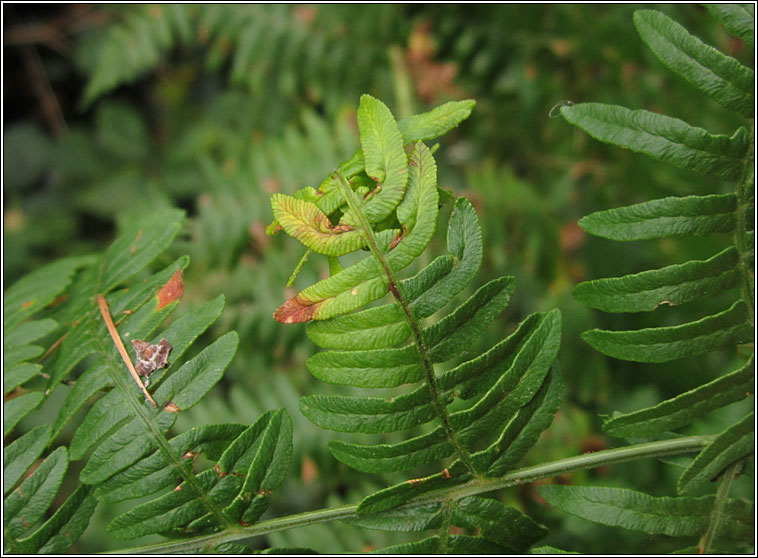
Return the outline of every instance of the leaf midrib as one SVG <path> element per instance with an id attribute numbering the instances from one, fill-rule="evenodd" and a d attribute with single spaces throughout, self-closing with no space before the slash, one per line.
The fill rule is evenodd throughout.
<path id="1" fill-rule="evenodd" d="M 353 192 L 342 175 L 337 171 L 336 176 L 348 204 L 358 217 L 373 255 L 378 261 L 389 279 L 389 288 L 396 300 L 400 305 L 413 334 L 414 340 L 419 352 L 426 381 L 432 394 L 432 402 L 448 439 L 467 468 L 474 476 L 479 477 L 470 454 L 458 439 L 455 431 L 452 426 L 444 403 L 441 398 L 441 393 L 437 381 L 429 351 L 424 342 L 420 326 L 414 317 L 407 302 L 398 288 L 398 282 L 388 262 L 379 249 L 370 224 L 354 197 Z"/>

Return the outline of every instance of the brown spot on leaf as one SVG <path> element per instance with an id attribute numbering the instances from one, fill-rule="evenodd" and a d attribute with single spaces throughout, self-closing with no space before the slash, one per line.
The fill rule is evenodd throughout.
<path id="1" fill-rule="evenodd" d="M 444 468 L 442 472 L 442 475 L 444 479 L 448 479 L 452 477 L 448 468 Z"/>
<path id="2" fill-rule="evenodd" d="M 196 453 L 192 451 L 187 451 L 183 456 L 183 458 L 190 459 L 195 457 Z"/>
<path id="3" fill-rule="evenodd" d="M 182 491 L 182 487 L 183 486 L 179 485 L 175 487 L 174 492 L 178 492 Z"/>
<path id="4" fill-rule="evenodd" d="M 22 306 L 22 308 L 26 309 L 27 308 L 34 304 L 35 301 L 33 300 L 32 300 L 25 302 Z"/>
<path id="5" fill-rule="evenodd" d="M 180 410 L 177 405 L 173 402 L 169 402 L 164 406 L 164 410 L 168 412 L 177 412 Z"/>
<path id="6" fill-rule="evenodd" d="M 407 484 L 412 485 L 422 484 L 426 482 L 428 480 L 428 476 L 424 478 L 410 479 L 406 481 Z"/>
<path id="7" fill-rule="evenodd" d="M 297 295 L 284 303 L 274 312 L 273 316 L 275 320 L 281 323 L 297 323 L 310 321 L 321 303 L 314 303 L 310 304 L 303 302 Z"/>
<path id="8" fill-rule="evenodd" d="M 157 295 L 158 299 L 158 303 L 157 310 L 159 310 L 176 300 L 180 300 L 184 293 L 183 272 L 178 268 L 169 280 L 160 290 Z"/>

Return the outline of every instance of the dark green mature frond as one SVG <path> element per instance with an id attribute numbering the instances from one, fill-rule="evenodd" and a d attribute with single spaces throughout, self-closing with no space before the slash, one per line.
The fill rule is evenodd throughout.
<path id="1" fill-rule="evenodd" d="M 588 103 L 561 108 L 564 117 L 596 138 L 696 172 L 710 174 L 734 183 L 734 193 L 667 198 L 594 213 L 580 220 L 579 225 L 592 234 L 619 241 L 731 233 L 733 243 L 706 260 L 691 261 L 626 276 L 588 281 L 577 286 L 573 295 L 584 304 L 609 312 L 640 312 L 687 303 L 718 294 L 730 301 L 728 308 L 688 323 L 630 331 L 587 330 L 583 335 L 584 340 L 607 356 L 630 361 L 658 363 L 736 346 L 754 340 L 754 158 L 754 131 L 750 120 L 730 137 L 715 134 L 663 115 L 611 105 Z M 743 502 L 727 500 L 730 475 L 721 494 L 699 498 L 653 498 L 644 494 L 607 488 L 543 487 L 540 492 L 552 505 L 589 520 L 654 533 L 676 536 L 708 533 L 735 538 L 752 539 L 752 533 L 743 516 Z M 665 65 L 724 107 L 746 118 L 754 117 L 754 71 L 698 40 L 672 19 L 654 10 L 636 11 L 634 18 L 639 34 Z M 754 347 L 746 363 L 735 370 L 650 408 L 611 416 L 603 426 L 609 434 L 624 437 L 656 437 L 689 424 L 693 419 L 754 394 Z M 717 435 L 682 473 L 677 486 L 678 494 L 692 494 L 704 489 L 726 469 L 754 452 L 754 422 L 752 413 Z M 754 23 L 743 6 L 709 6 L 710 11 L 734 33 L 752 42 Z"/>
<path id="2" fill-rule="evenodd" d="M 235 353 L 238 341 L 236 333 L 229 332 L 177 367 L 183 354 L 219 316 L 225 303 L 222 296 L 178 319 L 158 334 L 154 332 L 176 307 L 184 289 L 180 273 L 190 260 L 183 256 L 163 270 L 138 281 L 128 281 L 154 260 L 172 241 L 185 217 L 181 211 L 172 210 L 147 216 L 127 227 L 103 255 L 62 261 L 30 274 L 5 292 L 5 367 L 13 373 L 5 376 L 5 435 L 55 389 L 68 391 L 53 422 L 28 431 L 6 447 L 4 479 L 6 489 L 5 514 L 6 550 L 25 553 L 65 551 L 85 529 L 98 500 L 112 502 L 142 497 L 168 490 L 168 494 L 139 506 L 117 518 L 108 529 L 121 537 L 136 537 L 147 533 L 200 532 L 255 522 L 266 509 L 269 495 L 283 480 L 291 454 L 292 438 L 290 419 L 282 410 L 266 413 L 252 426 L 233 424 L 204 426 L 168 439 L 165 435 L 181 412 L 194 406 L 218 381 Z M 168 364 L 148 373 L 153 401 L 149 402 L 129 375 L 105 323 L 115 319 L 115 335 L 126 341 L 138 339 L 168 340 Z M 60 446 L 47 456 L 36 471 L 16 486 L 33 462 L 57 441 L 58 435 L 87 401 L 103 390 L 109 390 L 90 409 L 76 429 L 68 448 Z M 61 485 L 70 460 L 79 460 L 88 457 L 78 477 L 82 484 L 46 523 L 38 525 Z M 63 305 L 48 309 L 49 318 L 28 320 L 32 314 L 43 309 L 68 286 L 76 269 L 82 268 Z M 33 342 L 46 338 L 58 357 L 40 364 L 28 361 L 44 351 Z M 213 468 L 195 475 L 191 459 L 201 453 L 217 462 Z M 61 387 L 61 380 L 73 378 L 71 388 Z"/>
<path id="3" fill-rule="evenodd" d="M 318 191 L 305 189 L 293 197 L 276 194 L 271 201 L 277 224 L 312 250 L 334 258 L 365 246 L 372 254 L 346 268 L 335 266 L 332 274 L 284 303 L 273 316 L 285 323 L 308 321 L 307 335 L 324 350 L 306 361 L 313 375 L 328 383 L 367 388 L 394 388 L 417 383 L 408 393 L 391 398 L 316 394 L 301 398 L 302 413 L 320 427 L 350 433 L 393 433 L 432 423 L 424 432 L 397 443 L 366 445 L 340 440 L 330 441 L 329 448 L 337 459 L 361 471 L 377 473 L 409 470 L 451 457 L 452 461 L 441 473 L 385 489 L 365 499 L 359 507 L 358 523 L 396 530 L 439 528 L 443 523 L 486 529 L 489 549 L 523 551 L 543 534 L 539 528 L 530 536 L 526 527 L 513 540 L 501 526 L 513 523 L 514 509 L 492 510 L 496 502 L 485 500 L 479 518 L 474 510 L 479 499 L 437 505 L 426 521 L 392 509 L 427 491 L 455 485 L 476 476 L 501 475 L 518 462 L 552 420 L 560 400 L 562 385 L 557 371 L 550 371 L 560 344 L 560 314 L 556 311 L 529 315 L 511 335 L 480 355 L 469 351 L 485 328 L 506 308 L 514 292 L 514 278 L 503 277 L 484 284 L 455 309 L 445 311 L 445 306 L 470 283 L 482 261 L 482 236 L 476 212 L 465 198 L 456 199 L 447 227 L 447 254 L 438 257 L 414 276 L 400 281 L 396 274 L 421 254 L 432 239 L 438 215 L 437 169 L 432 153 L 421 141 L 448 130 L 469 115 L 473 102 L 449 103 L 430 112 L 397 122 L 381 102 L 364 94 L 357 113 L 362 149 L 329 176 Z M 388 548 L 383 551 L 404 552 L 427 547 L 442 551 L 458 548 L 451 538 L 431 538 L 402 549 Z M 391 292 L 394 302 L 361 310 L 364 305 Z M 439 375 L 433 365 L 461 358 L 458 365 Z"/>
<path id="4" fill-rule="evenodd" d="M 201 47 L 205 52 L 206 65 L 214 70 L 228 65 L 230 82 L 257 95 L 265 93 L 286 103 L 297 96 L 323 102 L 332 110 L 349 95 L 355 95 L 377 81 L 375 73 L 388 66 L 384 47 L 399 31 L 391 22 L 393 6 L 310 6 L 272 5 L 178 4 L 174 5 L 130 6 L 116 12 L 116 21 L 108 26 L 103 33 L 84 43 L 81 56 L 87 60 L 86 69 L 91 75 L 82 100 L 86 105 L 120 85 L 132 82 L 167 61 L 171 52 L 178 47 L 188 49 Z M 365 37 L 378 34 L 386 36 L 380 41 L 366 41 Z M 372 68 L 372 72 L 353 71 L 365 67 Z M 345 44 L 353 44 L 357 48 L 345 48 Z"/>

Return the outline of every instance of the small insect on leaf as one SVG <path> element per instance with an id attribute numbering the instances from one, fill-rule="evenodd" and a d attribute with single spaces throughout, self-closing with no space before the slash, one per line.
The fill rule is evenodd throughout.
<path id="1" fill-rule="evenodd" d="M 136 354 L 136 360 L 135 371 L 141 376 L 148 376 L 154 371 L 166 366 L 168 354 L 172 348 L 165 338 L 156 345 L 135 338 L 131 342 Z"/>

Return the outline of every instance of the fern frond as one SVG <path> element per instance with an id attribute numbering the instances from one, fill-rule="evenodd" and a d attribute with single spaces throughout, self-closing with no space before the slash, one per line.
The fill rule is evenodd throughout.
<path id="1" fill-rule="evenodd" d="M 365 7 L 336 6 L 238 5 L 210 4 L 206 5 L 139 6 L 122 9 L 116 21 L 108 25 L 101 34 L 84 43 L 81 57 L 90 59 L 85 66 L 90 76 L 82 101 L 87 104 L 118 86 L 136 80 L 168 60 L 170 52 L 178 47 L 205 51 L 206 66 L 214 71 L 227 65 L 230 83 L 257 95 L 280 100 L 279 105 L 269 105 L 266 110 L 279 116 L 293 112 L 297 105 L 291 101 L 297 97 L 323 103 L 332 115 L 347 98 L 378 84 L 390 82 L 386 46 L 399 36 L 394 7 L 381 5 Z M 372 67 L 373 72 L 356 72 L 353 68 Z M 366 41 L 366 36 L 372 36 L 374 40 Z"/>
<path id="2" fill-rule="evenodd" d="M 493 501 L 476 499 L 438 503 L 423 516 L 407 517 L 395 508 L 432 489 L 454 486 L 475 476 L 501 475 L 521 459 L 552 420 L 560 400 L 562 384 L 556 371 L 550 371 L 560 344 L 560 314 L 556 311 L 529 315 L 511 335 L 482 354 L 468 354 L 468 348 L 506 307 L 514 292 L 513 277 L 496 278 L 478 289 L 456 308 L 428 323 L 422 322 L 442 309 L 471 282 L 482 261 L 482 236 L 476 212 L 465 198 L 456 199 L 447 227 L 447 254 L 441 255 L 414 276 L 403 280 L 396 275 L 422 253 L 432 239 L 438 214 L 437 170 L 433 155 L 420 140 L 449 129 L 468 114 L 473 103 L 452 103 L 396 123 L 389 110 L 379 101 L 364 94 L 357 112 L 362 151 L 338 167 L 317 192 L 302 191 L 300 198 L 273 197 L 273 213 L 286 232 L 314 250 L 332 256 L 365 245 L 372 254 L 311 286 L 283 304 L 273 316 L 283 323 L 307 321 L 307 335 L 324 350 L 306 361 L 311 374 L 328 383 L 365 388 L 394 388 L 409 384 L 420 384 L 407 393 L 391 398 L 314 394 L 301 398 L 302 413 L 320 427 L 350 433 L 394 433 L 429 424 L 424 433 L 396 443 L 365 445 L 334 439 L 328 445 L 335 458 L 360 471 L 377 473 L 410 470 L 449 457 L 453 461 L 440 473 L 387 488 L 364 499 L 358 508 L 357 523 L 395 530 L 441 529 L 442 535 L 408 546 L 384 548 L 388 553 L 432 548 L 441 551 L 458 548 L 464 539 L 449 537 L 443 525 L 480 526 L 488 532 L 474 544 L 491 549 L 522 551 L 543 535 L 540 527 L 530 536 L 526 527 L 519 538 L 509 526 L 519 513 Z M 389 292 L 395 297 L 392 303 L 358 310 Z M 461 363 L 438 375 L 434 365 L 463 357 Z"/>
<path id="3" fill-rule="evenodd" d="M 619 526 L 649 534 L 663 534 L 675 537 L 698 535 L 706 531 L 715 499 L 713 495 L 698 497 L 653 497 L 643 493 L 626 489 L 614 488 L 548 485 L 537 488 L 539 493 L 551 505 L 571 514 L 595 522 L 612 526 Z M 740 499 L 733 499 L 728 502 L 725 517 L 720 526 L 722 536 L 734 539 L 751 539 L 753 530 L 752 509 L 750 504 Z"/>
<path id="4" fill-rule="evenodd" d="M 603 354 L 619 359 L 651 363 L 664 362 L 750 342 L 754 337 L 754 232 L 750 224 L 754 216 L 754 132 L 741 127 L 731 137 L 716 135 L 667 116 L 617 106 L 588 103 L 561 108 L 564 117 L 596 138 L 696 172 L 709 174 L 734 182 L 734 193 L 662 199 L 596 213 L 580 220 L 579 225 L 592 234 L 619 241 L 731 233 L 732 244 L 706 260 L 687 262 L 627 276 L 590 281 L 577 286 L 573 295 L 585 304 L 609 312 L 640 312 L 686 303 L 723 292 L 731 307 L 686 324 L 629 331 L 587 330 L 582 337 Z M 727 474 L 723 494 L 698 498 L 658 498 L 619 489 L 546 486 L 539 491 L 553 506 L 599 523 L 676 536 L 709 533 L 698 552 L 708 552 L 714 533 L 737 539 L 752 539 L 752 528 L 745 523 L 743 501 L 726 500 L 732 475 Z M 633 16 L 639 33 L 664 64 L 726 108 L 750 119 L 754 113 L 754 72 L 690 35 L 682 26 L 660 13 L 644 9 Z M 754 394 L 754 347 L 746 363 L 734 371 L 652 407 L 611 417 L 602 428 L 616 437 L 657 436 L 687 425 L 695 418 Z M 700 491 L 725 470 L 754 452 L 754 422 L 752 412 L 714 438 L 682 473 L 677 486 L 678 494 L 690 494 Z M 752 40 L 754 23 L 741 6 L 717 6 L 709 8 L 731 31 Z"/>
<path id="5" fill-rule="evenodd" d="M 51 445 L 83 404 L 100 391 L 110 388 L 88 411 L 73 435 L 68 452 L 64 446 L 53 451 L 41 465 L 42 475 L 31 476 L 6 497 L 7 548 L 24 552 L 65 550 L 85 528 L 97 500 L 112 502 L 160 494 L 116 518 L 108 528 L 117 536 L 129 538 L 149 533 L 179 534 L 214 531 L 254 523 L 266 509 L 270 494 L 284 479 L 292 450 L 292 430 L 289 416 L 282 410 L 265 413 L 250 427 L 238 424 L 207 425 L 167 439 L 179 413 L 191 408 L 217 383 L 237 350 L 238 335 L 228 332 L 180 366 L 175 366 L 193 343 L 219 316 L 225 303 L 222 296 L 175 321 L 157 336 L 169 344 L 168 366 L 150 371 L 150 404 L 128 376 L 114 344 L 118 339 L 150 339 L 163 320 L 175 309 L 184 290 L 180 272 L 190 260 L 186 257 L 130 286 L 127 281 L 159 255 L 170 244 L 180 228 L 184 213 L 174 210 L 150 215 L 127 227 L 102 256 L 60 263 L 54 269 L 61 274 L 37 294 L 30 287 L 37 281 L 49 279 L 49 269 L 31 274 L 6 293 L 10 365 L 42 353 L 42 348 L 30 344 L 64 324 L 69 330 L 55 347 L 59 356 L 48 368 L 47 392 L 33 391 L 10 404 L 10 419 L 15 423 L 67 377 L 76 374 L 83 359 L 89 358 L 67 395 L 54 422 L 31 430 L 6 447 L 5 482 L 9 491 L 44 450 Z M 29 532 L 52 501 L 70 459 L 78 460 L 90 455 L 78 475 L 82 485 L 52 517 L 36 531 Z M 52 319 L 21 322 L 25 307 L 39 308 L 66 286 L 75 268 L 87 265 L 69 292 L 66 303 L 51 313 Z M 215 467 L 195 475 L 191 459 L 201 453 L 216 461 Z M 32 387 L 31 379 L 17 373 L 13 378 Z M 29 368 L 37 375 L 41 365 Z"/>

